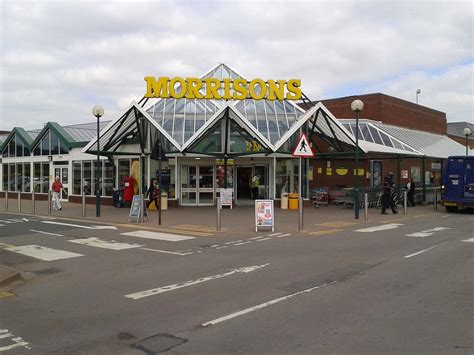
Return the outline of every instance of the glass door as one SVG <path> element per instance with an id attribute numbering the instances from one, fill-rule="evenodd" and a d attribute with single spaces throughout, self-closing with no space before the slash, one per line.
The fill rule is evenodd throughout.
<path id="1" fill-rule="evenodd" d="M 198 166 L 199 185 L 198 192 L 198 205 L 214 205 L 214 180 L 215 182 L 214 173 L 214 166 L 211 165 L 207 166 Z"/>
<path id="2" fill-rule="evenodd" d="M 181 205 L 197 205 L 197 191 L 196 180 L 197 166 L 190 166 L 182 165 L 181 168 Z"/>
<path id="3" fill-rule="evenodd" d="M 59 167 L 55 166 L 54 171 L 53 182 L 56 177 L 59 177 L 63 187 L 60 194 L 60 200 L 65 201 L 69 200 L 68 199 L 69 185 L 69 179 L 68 168 L 67 166 L 63 166 Z"/>

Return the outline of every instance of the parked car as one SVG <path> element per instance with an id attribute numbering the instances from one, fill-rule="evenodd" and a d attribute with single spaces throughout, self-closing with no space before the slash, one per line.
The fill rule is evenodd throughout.
<path id="1" fill-rule="evenodd" d="M 442 179 L 441 204 L 445 206 L 447 212 L 456 212 L 460 209 L 465 208 L 474 208 L 474 157 L 464 156 L 453 156 L 448 158 L 448 162 L 444 168 Z"/>

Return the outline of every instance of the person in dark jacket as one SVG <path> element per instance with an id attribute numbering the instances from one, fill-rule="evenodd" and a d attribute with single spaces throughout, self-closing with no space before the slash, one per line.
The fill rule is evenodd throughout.
<path id="1" fill-rule="evenodd" d="M 149 201 L 147 203 L 147 207 L 148 209 L 152 202 L 155 202 L 156 209 L 158 210 L 159 208 L 158 201 L 157 201 L 159 197 L 159 188 L 157 180 L 153 178 L 151 181 L 150 186 L 147 191 L 147 196 L 149 199 Z"/>
<path id="2" fill-rule="evenodd" d="M 409 179 L 407 184 L 406 187 L 407 191 L 408 189 L 407 196 L 407 206 L 415 206 L 415 202 L 414 198 L 415 192 L 415 187 L 416 189 L 415 183 L 411 180 L 413 179 Z"/>
<path id="3" fill-rule="evenodd" d="M 393 214 L 399 213 L 396 209 L 394 195 L 394 189 L 393 176 L 394 176 L 393 172 L 390 172 L 384 179 L 383 189 L 382 202 L 382 214 L 387 214 L 386 210 L 389 206 L 391 209 Z"/>

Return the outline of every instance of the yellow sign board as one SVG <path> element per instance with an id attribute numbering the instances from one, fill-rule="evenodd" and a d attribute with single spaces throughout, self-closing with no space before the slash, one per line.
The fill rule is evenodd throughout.
<path id="1" fill-rule="evenodd" d="M 178 99 L 182 98 L 193 99 L 210 99 L 221 100 L 219 99 L 244 100 L 250 98 L 256 100 L 266 99 L 271 100 L 300 100 L 302 96 L 301 85 L 301 80 L 297 79 L 283 80 L 270 80 L 266 81 L 257 78 L 250 81 L 241 78 L 233 79 L 222 79 L 210 78 L 198 79 L 200 78 L 162 77 L 156 78 L 152 76 L 146 76 L 144 79 L 146 83 L 147 90 L 146 90 L 145 98 L 173 98 Z"/>

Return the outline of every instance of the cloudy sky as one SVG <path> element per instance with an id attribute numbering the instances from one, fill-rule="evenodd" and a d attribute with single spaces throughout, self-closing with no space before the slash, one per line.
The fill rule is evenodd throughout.
<path id="1" fill-rule="evenodd" d="M 248 78 L 278 79 L 301 78 L 303 92 L 313 100 L 377 92 L 415 102 L 416 89 L 420 88 L 419 103 L 446 113 L 448 121 L 474 121 L 473 74 L 474 70 L 473 29 L 474 10 L 472 1 L 381 0 L 377 1 L 97 1 L 88 0 L 66 1 L 43 1 L 1 0 L 1 56 L 0 129 L 9 130 L 13 127 L 40 128 L 46 121 L 56 121 L 63 125 L 93 121 L 91 110 L 95 104 L 103 105 L 106 119 L 116 119 L 133 99 L 138 101 L 145 92 L 144 76 L 199 76 L 218 63 L 224 62 Z"/>

